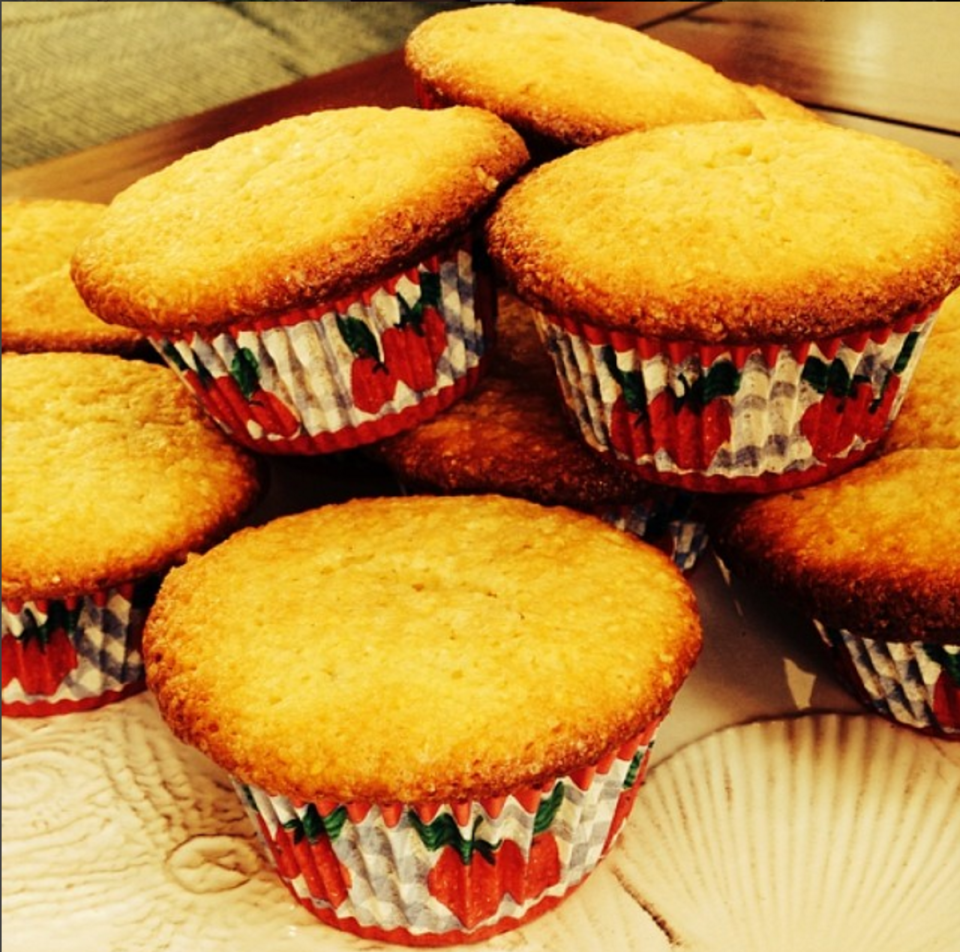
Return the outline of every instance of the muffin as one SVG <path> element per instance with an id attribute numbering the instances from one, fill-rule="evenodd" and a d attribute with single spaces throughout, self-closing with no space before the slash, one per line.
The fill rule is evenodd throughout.
<path id="1" fill-rule="evenodd" d="M 740 83 L 739 88 L 750 99 L 765 119 L 796 119 L 810 121 L 825 121 L 819 114 L 794 100 L 764 84 L 752 84 Z"/>
<path id="2" fill-rule="evenodd" d="M 793 492 L 721 505 L 710 516 L 711 534 L 720 556 L 734 571 L 784 597 L 811 619 L 847 687 L 870 709 L 898 723 L 941 736 L 960 738 L 960 552 L 950 542 L 960 531 L 960 393 L 949 385 L 960 351 L 960 297 L 953 295 L 944 306 L 945 325 L 935 327 L 910 394 L 878 457 L 827 483 Z"/>
<path id="3" fill-rule="evenodd" d="M 680 125 L 617 137 L 540 166 L 509 190 L 488 222 L 489 249 L 508 289 L 535 309 L 567 402 L 589 445 L 653 481 L 705 492 L 771 492 L 819 482 L 851 467 L 870 454 L 896 415 L 943 297 L 960 284 L 960 177 L 945 164 L 892 141 L 814 121 L 769 120 Z"/>
<path id="4" fill-rule="evenodd" d="M 135 330 L 106 323 L 91 313 L 79 296 L 70 278 L 70 259 L 77 243 L 91 225 L 101 217 L 105 206 L 91 202 L 50 199 L 5 202 L 2 211 L 2 350 L 15 352 L 66 351 L 110 353 L 131 356 L 145 355 L 152 352 L 143 335 Z"/>
<path id="5" fill-rule="evenodd" d="M 144 619 L 163 573 L 190 553 L 212 544 L 237 525 L 258 496 L 260 481 L 255 461 L 212 425 L 166 367 L 109 355 L 76 353 L 5 354 L 2 359 L 2 714 L 36 716 L 94 709 L 144 688 L 140 640 Z"/>
<path id="6" fill-rule="evenodd" d="M 635 474 L 613 464 L 590 451 L 571 424 L 556 385 L 555 371 L 536 330 L 532 310 L 505 293 L 498 301 L 497 343 L 488 373 L 475 390 L 431 421 L 373 445 L 368 452 L 391 469 L 407 492 L 419 493 L 496 493 L 550 505 L 563 505 L 595 514 L 668 552 L 683 570 L 690 571 L 706 544 L 706 534 L 692 494 L 667 487 L 653 486 Z"/>
<path id="7" fill-rule="evenodd" d="M 71 275 L 86 304 L 105 321 L 131 326 L 145 334 L 217 422 L 237 441 L 265 453 L 311 454 L 336 451 L 368 443 L 427 419 L 473 387 L 483 371 L 493 307 L 483 255 L 474 240 L 479 220 L 499 190 L 528 160 L 522 140 L 508 125 L 485 111 L 464 107 L 429 113 L 419 109 L 359 107 L 296 116 L 219 142 L 142 179 L 117 196 L 74 254 Z"/>
<path id="8" fill-rule="evenodd" d="M 478 940 L 512 928 L 554 906 L 586 877 L 611 846 L 636 796 L 656 729 L 698 654 L 702 635 L 692 590 L 666 555 L 584 513 L 491 495 L 359 499 L 289 516 L 241 532 L 167 575 L 145 630 L 147 679 L 164 719 L 180 739 L 196 747 L 232 776 L 279 874 L 296 899 L 325 923 L 371 939 L 430 946 Z"/>
<path id="9" fill-rule="evenodd" d="M 419 101 L 427 108 L 461 104 L 489 109 L 514 126 L 523 136 L 538 162 L 628 131 L 644 130 L 672 123 L 761 118 L 761 113 L 741 88 L 701 60 L 623 25 L 549 7 L 499 4 L 438 13 L 416 26 L 405 44 L 405 62 L 412 75 Z"/>

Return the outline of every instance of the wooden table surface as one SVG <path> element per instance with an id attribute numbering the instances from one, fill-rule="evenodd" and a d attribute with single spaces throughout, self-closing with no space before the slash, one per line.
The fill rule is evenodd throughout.
<path id="1" fill-rule="evenodd" d="M 819 111 L 832 121 L 900 140 L 939 157 L 960 170 L 960 4 L 936 2 L 730 2 L 708 3 L 658 2 L 571 2 L 543 4 L 568 9 L 635 27 L 664 42 L 691 53 L 736 80 L 767 85 Z M 413 86 L 398 50 L 90 149 L 4 174 L 3 197 L 68 197 L 104 201 L 141 176 L 162 167 L 187 152 L 208 146 L 220 139 L 297 113 L 359 104 L 414 105 Z"/>

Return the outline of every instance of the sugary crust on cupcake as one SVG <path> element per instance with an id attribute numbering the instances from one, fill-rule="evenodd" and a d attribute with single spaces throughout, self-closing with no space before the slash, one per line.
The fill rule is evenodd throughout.
<path id="1" fill-rule="evenodd" d="M 421 23 L 408 38 L 404 51 L 408 67 L 431 94 L 442 101 L 457 102 L 490 109 L 524 133 L 533 133 L 577 148 L 629 130 L 648 129 L 668 123 L 757 118 L 761 115 L 738 86 L 698 59 L 625 26 L 556 9 L 500 4 L 440 13 Z"/>
<path id="2" fill-rule="evenodd" d="M 960 450 L 904 449 L 878 458 L 835 479 L 807 489 L 725 506 L 710 521 L 711 537 L 721 557 L 739 574 L 790 598 L 799 609 L 827 625 L 889 640 L 956 641 L 960 630 L 960 549 L 953 542 L 960 533 Z"/>
<path id="3" fill-rule="evenodd" d="M 529 309 L 510 295 L 500 295 L 497 348 L 491 368 L 476 390 L 439 416 L 407 432 L 374 444 L 369 452 L 387 463 L 409 490 L 457 492 L 497 492 L 549 504 L 562 504 L 580 508 L 635 503 L 650 493 L 650 484 L 625 469 L 613 466 L 588 449 L 567 418 L 557 386 L 555 370 L 538 335 Z"/>
<path id="4" fill-rule="evenodd" d="M 185 558 L 188 553 L 212 543 L 238 523 L 260 493 L 257 463 L 206 420 L 193 399 L 165 367 L 106 355 L 52 353 L 2 356 L 2 589 L 4 599 L 54 598 L 85 593 L 149 575 Z"/>
<path id="5" fill-rule="evenodd" d="M 945 308 L 938 318 L 930 335 L 900 411 L 883 443 L 883 452 L 889 452 L 910 447 L 937 448 L 960 451 L 960 388 L 957 384 L 960 361 L 960 320 L 954 318 L 951 328 L 951 316 Z M 960 298 L 955 294 L 950 297 L 960 304 Z M 954 312 L 960 315 L 960 307 L 955 307 Z"/>
<path id="6" fill-rule="evenodd" d="M 664 713 L 699 652 L 701 633 L 692 591 L 666 556 L 598 519 L 569 510 L 494 496 L 429 496 L 357 500 L 283 518 L 241 533 L 168 574 L 143 635 L 147 676 L 164 718 L 180 738 L 197 747 L 236 778 L 293 798 L 419 802 L 493 796 L 588 765 Z"/>
<path id="7" fill-rule="evenodd" d="M 221 141 L 138 181 L 118 196 L 74 256 L 72 276 L 87 305 L 105 320 L 161 333 L 213 328 L 323 302 L 361 290 L 412 265 L 469 224 L 529 158 L 521 139 L 508 125 L 486 111 L 463 107 L 436 111 L 358 107 L 295 117 Z"/>
<path id="8" fill-rule="evenodd" d="M 658 337 L 746 343 L 803 341 L 885 324 L 940 299 L 960 284 L 960 177 L 945 164 L 901 144 L 823 123 L 771 119 L 764 122 L 712 122 L 630 133 L 573 153 L 534 170 L 505 194 L 487 227 L 491 252 L 509 288 L 530 304 L 545 310 Z"/>
<path id="9" fill-rule="evenodd" d="M 131 329 L 108 324 L 89 311 L 70 279 L 70 260 L 77 243 L 104 212 L 105 205 L 90 202 L 53 199 L 37 199 L 6 202 L 2 210 L 2 346 L 4 350 L 24 353 L 53 350 L 84 351 L 132 355 L 142 348 L 149 349 L 141 334 Z"/>

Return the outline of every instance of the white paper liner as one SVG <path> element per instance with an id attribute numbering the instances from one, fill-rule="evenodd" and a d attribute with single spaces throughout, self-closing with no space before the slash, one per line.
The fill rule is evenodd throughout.
<path id="1" fill-rule="evenodd" d="M 485 306 L 478 308 L 476 258 L 468 240 L 464 246 L 432 257 L 410 271 L 349 299 L 231 328 L 208 339 L 197 332 L 180 338 L 152 337 L 150 341 L 228 434 L 256 449 L 267 452 L 294 453 L 336 452 L 394 434 L 436 414 L 475 384 L 488 348 Z M 442 352 L 428 356 L 433 364 L 429 385 L 422 380 L 423 353 L 412 359 L 399 344 L 400 357 L 387 353 L 386 334 L 420 352 L 423 334 L 398 330 L 406 312 L 423 306 L 428 285 L 431 310 L 442 319 Z M 410 372 L 412 362 L 422 371 Z"/>
<path id="2" fill-rule="evenodd" d="M 773 491 L 818 481 L 855 463 L 872 448 L 897 415 L 939 308 L 932 308 L 881 329 L 799 345 L 711 345 L 652 339 L 536 312 L 537 326 L 555 365 L 563 397 L 588 446 L 634 468 L 651 480 L 698 491 Z M 860 399 L 847 398 L 843 413 L 824 413 L 821 420 L 817 407 L 834 408 L 837 399 L 823 389 L 842 381 L 856 381 Z M 631 389 L 644 409 L 628 413 Z M 709 409 L 693 410 L 696 390 Z"/>
<path id="3" fill-rule="evenodd" d="M 12 672 L 12 677 L 1 689 L 5 715 L 37 716 L 91 709 L 144 688 L 144 664 L 140 650 L 140 636 L 157 583 L 152 580 L 137 584 L 125 584 L 88 596 L 68 600 L 27 601 L 15 604 L 4 601 L 2 609 L 2 637 L 5 644 L 38 638 L 38 631 L 45 627 L 61 630 L 52 636 L 59 644 L 47 654 L 34 655 L 43 667 L 45 663 L 48 677 L 60 678 L 54 693 L 32 693 L 22 685 L 25 680 L 30 688 L 37 677 L 31 678 L 28 672 L 19 673 L 20 659 L 14 662 L 11 656 L 9 670 L 5 670 L 4 681 Z M 72 667 L 64 661 L 65 653 L 76 663 Z M 5 650 L 4 668 L 9 669 Z"/>
<path id="4" fill-rule="evenodd" d="M 830 627 L 815 619 L 814 624 L 821 638 L 835 659 L 840 675 L 857 697 L 876 712 L 896 722 L 920 730 L 960 739 L 960 683 L 944 662 L 952 662 L 953 671 L 960 670 L 960 644 L 946 645 L 892 641 L 867 637 L 842 628 Z"/>
<path id="5" fill-rule="evenodd" d="M 596 513 L 605 521 L 665 551 L 684 573 L 692 571 L 708 544 L 708 537 L 705 523 L 699 518 L 694 509 L 695 496 L 681 491 L 668 499 L 652 499 L 630 506 L 604 507 Z"/>
<path id="6" fill-rule="evenodd" d="M 351 932 L 413 944 L 447 944 L 478 939 L 512 927 L 559 901 L 587 877 L 611 846 L 643 780 L 656 724 L 595 767 L 495 800 L 430 806 L 337 804 L 301 804 L 234 780 L 238 792 L 279 874 L 296 898 L 324 921 Z M 447 860 L 455 869 L 463 867 L 461 860 L 450 855 L 453 845 L 427 845 L 424 828 L 439 829 L 454 824 L 462 837 L 494 845 L 503 881 L 486 918 L 465 924 L 454 911 L 460 897 L 454 895 L 452 907 L 437 897 L 431 871 Z M 544 864 L 550 871 L 545 884 L 537 883 L 535 894 L 516 899 L 507 884 L 522 881 L 530 889 L 530 876 L 542 876 Z M 313 856 L 323 853 L 317 862 L 290 848 L 290 842 L 312 839 Z M 526 858 L 548 847 L 551 855 L 543 864 Z M 285 843 L 285 859 L 278 863 L 271 842 Z M 477 850 L 471 862 L 489 865 Z"/>

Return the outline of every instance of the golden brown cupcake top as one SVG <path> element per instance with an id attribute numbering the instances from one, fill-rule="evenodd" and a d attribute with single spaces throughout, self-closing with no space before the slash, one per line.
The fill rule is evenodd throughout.
<path id="1" fill-rule="evenodd" d="M 408 38 L 405 48 L 406 64 L 431 95 L 441 100 L 488 108 L 525 133 L 546 137 L 574 148 L 631 130 L 643 130 L 670 123 L 757 118 L 761 114 L 735 84 L 698 59 L 625 26 L 548 7 L 499 4 L 439 13 L 421 23 Z"/>
<path id="2" fill-rule="evenodd" d="M 81 594 L 149 575 L 184 559 L 188 553 L 212 543 L 237 524 L 259 495 L 257 464 L 210 423 L 172 371 L 160 366 L 108 355 L 49 353 L 2 356 L 2 587 L 4 599 L 47 598 Z"/>
<path id="3" fill-rule="evenodd" d="M 5 202 L 2 209 L 2 347 L 4 351 L 26 352 L 49 351 L 84 351 L 133 355 L 141 349 L 151 350 L 142 336 L 134 330 L 105 323 L 89 311 L 70 279 L 70 259 L 79 240 L 103 213 L 105 206 L 97 203 L 55 199 L 37 199 Z"/>
<path id="4" fill-rule="evenodd" d="M 143 636 L 147 677 L 164 718 L 181 739 L 199 748 L 233 776 L 277 794 L 312 800 L 421 802 L 497 795 L 587 766 L 664 713 L 699 652 L 701 633 L 692 590 L 666 555 L 589 515 L 493 495 L 360 499 L 282 518 L 239 534 L 167 575 Z"/>
<path id="5" fill-rule="evenodd" d="M 878 458 L 832 480 L 807 489 L 765 497 L 732 506 L 710 524 L 711 538 L 722 558 L 739 574 L 789 599 L 798 609 L 830 626 L 844 628 L 862 635 L 898 640 L 955 641 L 960 633 L 960 551 L 952 542 L 960 532 L 960 450 L 905 449 Z"/>
<path id="6" fill-rule="evenodd" d="M 588 448 L 569 422 L 556 384 L 556 372 L 535 327 L 531 310 L 508 294 L 500 294 L 497 345 L 491 367 L 475 391 L 429 422 L 371 446 L 369 453 L 388 464 L 408 490 L 463 493 L 495 492 L 548 504 L 561 504 L 591 511 L 604 506 L 636 504 L 654 492 L 649 484 L 625 468 L 615 467 Z"/>
<path id="7" fill-rule="evenodd" d="M 86 304 L 105 320 L 161 333 L 211 328 L 322 302 L 356 292 L 421 260 L 450 237 L 466 229 L 529 158 L 520 136 L 490 112 L 464 107 L 436 111 L 358 107 L 294 117 L 223 140 L 140 180 L 118 195 L 74 255 L 72 274 Z"/>
<path id="8" fill-rule="evenodd" d="M 534 170 L 505 194 L 487 229 L 492 254 L 509 288 L 532 306 L 658 337 L 744 343 L 802 341 L 880 325 L 939 300 L 960 284 L 960 177 L 945 164 L 898 143 L 820 122 L 771 120 L 762 122 L 714 122 L 629 133 L 576 152 Z"/>

